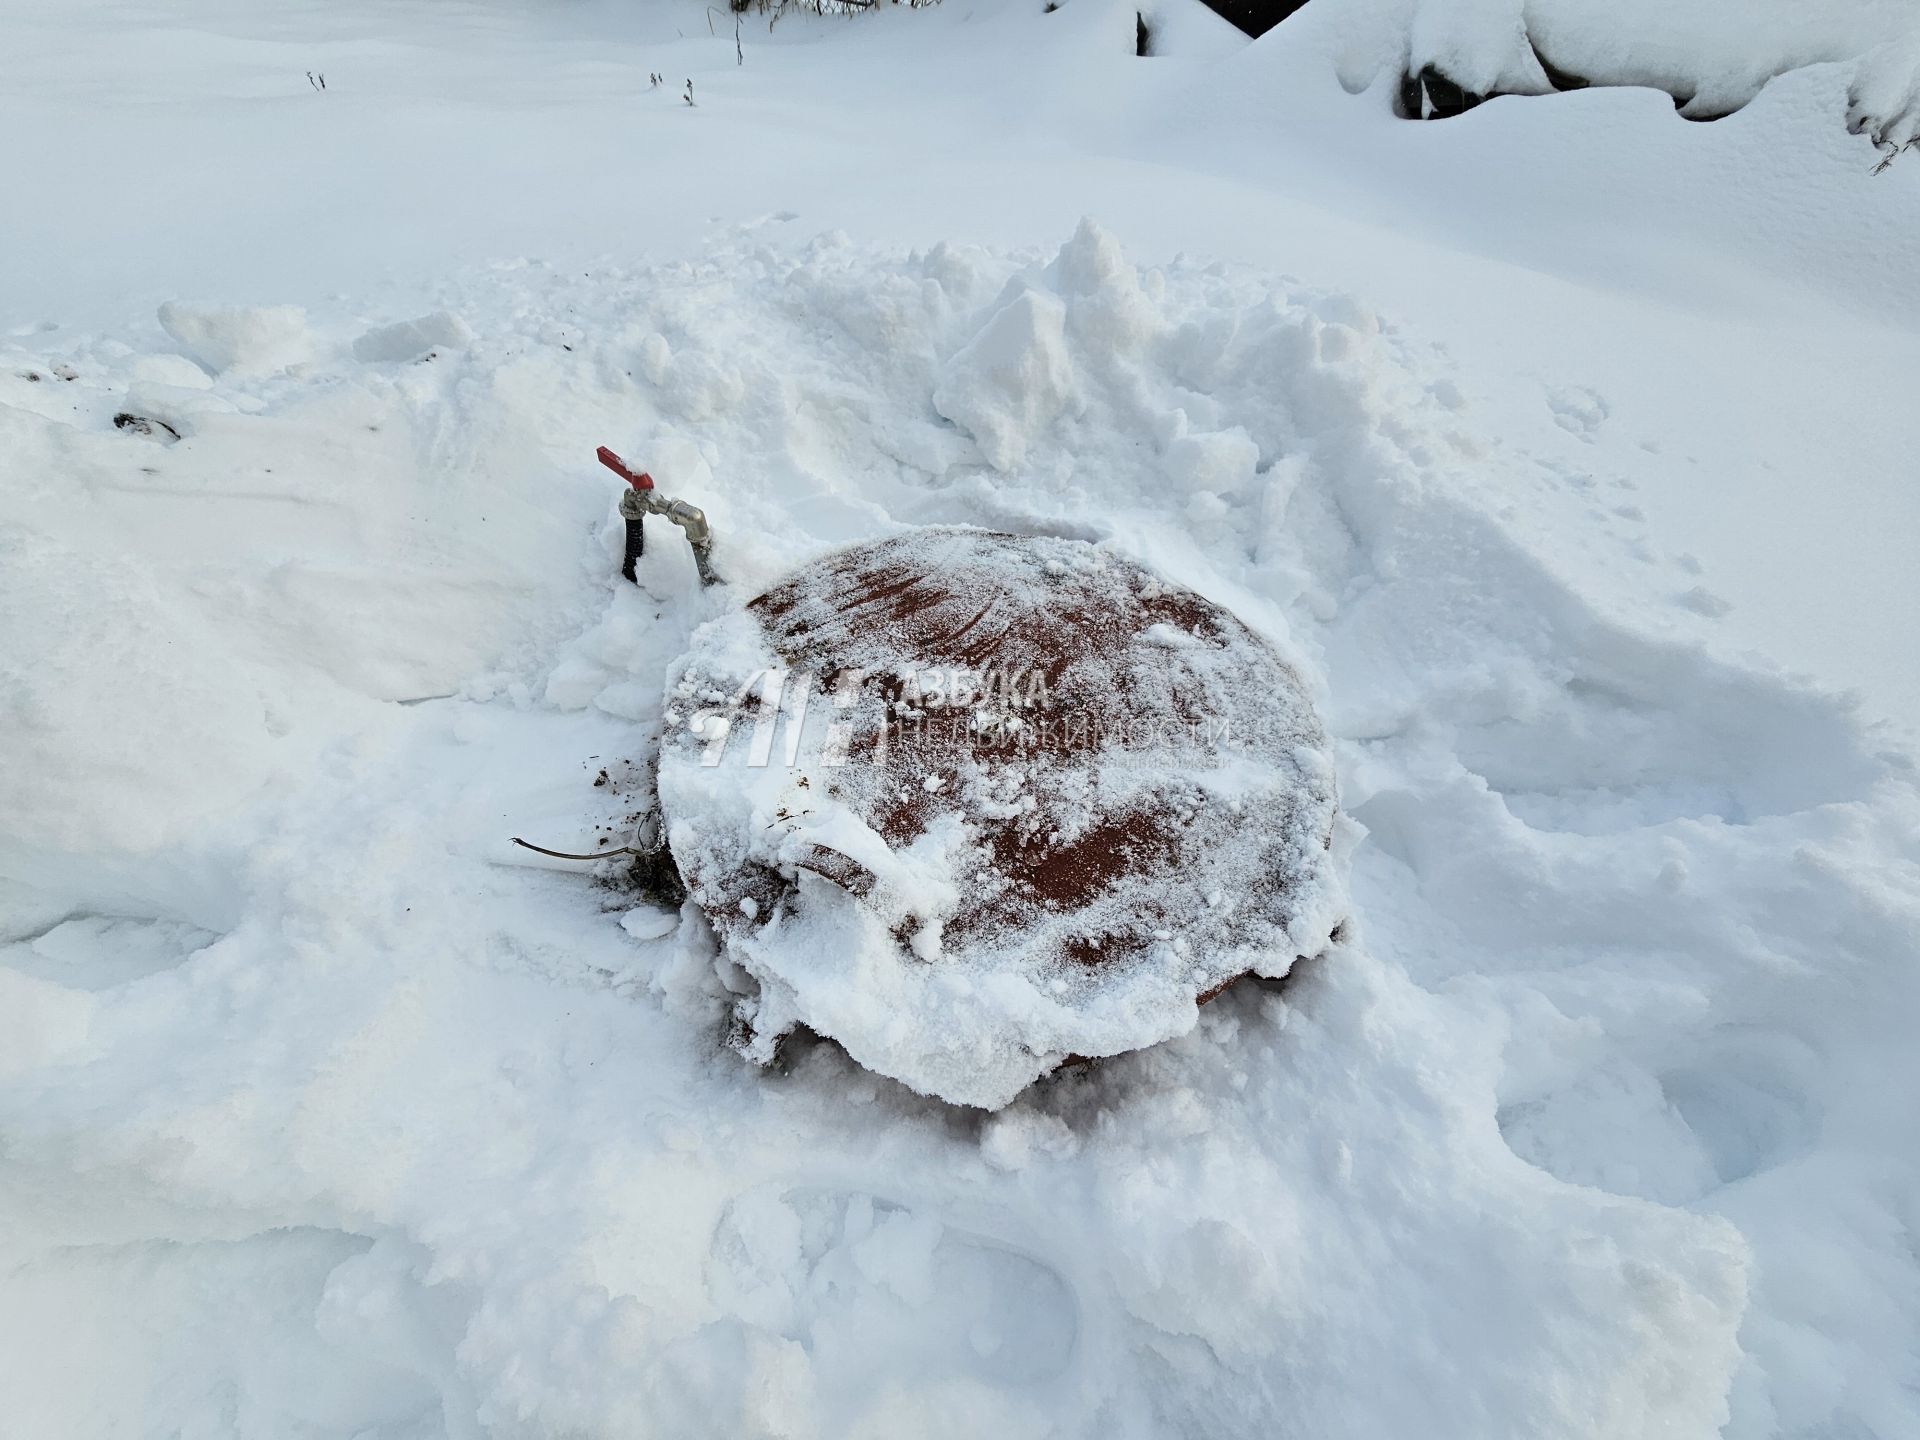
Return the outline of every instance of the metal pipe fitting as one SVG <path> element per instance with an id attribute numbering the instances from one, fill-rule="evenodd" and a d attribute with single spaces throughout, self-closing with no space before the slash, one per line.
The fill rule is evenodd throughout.
<path id="1" fill-rule="evenodd" d="M 637 534 L 643 517 L 648 514 L 659 515 L 680 527 L 688 539 L 703 584 L 715 584 L 716 577 L 711 569 L 710 556 L 713 540 L 711 528 L 702 510 L 684 501 L 669 498 L 652 489 L 631 488 L 621 495 L 620 512 L 629 523 L 629 558 L 643 551 L 643 541 L 637 545 L 632 537 Z"/>

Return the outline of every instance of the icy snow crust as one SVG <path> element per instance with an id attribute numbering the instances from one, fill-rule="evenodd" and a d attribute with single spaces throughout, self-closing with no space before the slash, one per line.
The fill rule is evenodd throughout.
<path id="1" fill-rule="evenodd" d="M 1231 615 L 1115 554 L 1081 541 L 934 527 L 828 555 L 694 638 L 690 658 L 671 680 L 658 788 L 674 856 L 696 900 L 759 989 L 740 1004 L 745 1053 L 765 1063 L 795 1022 L 840 1041 L 859 1062 L 945 1100 L 997 1109 L 1066 1058 L 1117 1055 L 1191 1030 L 1198 1001 L 1244 975 L 1284 976 L 1297 958 L 1321 954 L 1346 908 L 1333 856 L 1334 777 L 1325 735 L 1292 668 Z"/>

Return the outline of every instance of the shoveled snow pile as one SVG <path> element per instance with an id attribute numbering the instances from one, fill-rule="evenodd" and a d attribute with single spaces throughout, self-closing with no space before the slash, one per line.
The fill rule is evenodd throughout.
<path id="1" fill-rule="evenodd" d="M 692 262 L 617 271 L 501 267 L 368 316 L 307 306 L 308 360 L 288 372 L 240 362 L 190 384 L 160 333 L 9 346 L 0 365 L 2 889 L 0 968 L 0 1395 L 22 1433 L 599 1436 L 1092 1435 L 1552 1436 L 1903 1434 L 1915 1423 L 1915 1120 L 1907 1098 L 1920 884 L 1914 780 L 1835 697 L 1724 652 L 1697 573 L 1650 543 L 1627 474 L 1490 434 L 1475 374 L 1360 301 L 1243 267 L 1184 261 L 1140 269 L 1091 224 L 1055 253 L 885 250 L 739 234 Z M 1369 833 L 1354 857 L 1352 937 L 1281 996 L 1241 987 L 1200 1008 L 1184 1036 L 1039 1085 L 991 1119 L 926 1100 L 818 1046 L 768 1074 L 726 1052 L 732 1003 L 706 922 L 507 846 L 516 832 L 564 849 L 622 839 L 643 807 L 672 664 L 698 627 L 835 547 L 936 523 L 1090 539 L 1231 610 L 1299 661 L 1332 737 L 1343 801 Z M 615 499 L 590 454 L 604 439 L 713 518 L 726 587 L 703 591 L 677 536 L 650 548 L 640 588 L 618 583 Z M 1555 506 L 1581 517 L 1568 563 L 1523 538 Z M 151 388 L 181 439 L 113 426 Z M 229 334 L 287 337 L 271 316 Z M 1043 405 L 1006 376 L 1043 377 Z"/>
<path id="2" fill-rule="evenodd" d="M 1115 554 L 1077 540 L 932 526 L 820 558 L 737 613 L 703 627 L 671 680 L 658 789 L 669 842 L 686 882 L 735 961 L 758 983 L 736 1008 L 744 1053 L 764 1064 L 796 1023 L 841 1042 L 859 1062 L 942 1099 L 996 1109 L 1067 1059 L 1112 1056 L 1192 1030 L 1197 1005 L 1248 974 L 1277 979 L 1326 949 L 1347 908 L 1334 847 L 1334 775 L 1325 735 L 1291 666 L 1228 613 Z"/>
<path id="3" fill-rule="evenodd" d="M 232 371 L 243 374 L 271 374 L 312 358 L 304 311 L 295 306 L 208 309 L 169 303 L 160 307 L 158 318 L 163 329 L 182 351 L 212 374 Z"/>

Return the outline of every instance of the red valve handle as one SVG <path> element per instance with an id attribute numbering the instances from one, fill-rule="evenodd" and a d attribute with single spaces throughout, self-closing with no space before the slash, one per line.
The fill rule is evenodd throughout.
<path id="1" fill-rule="evenodd" d="M 633 471 L 622 458 L 608 447 L 603 445 L 597 448 L 597 457 L 602 464 L 625 480 L 636 490 L 650 490 L 654 488 L 654 483 L 649 473 Z"/>

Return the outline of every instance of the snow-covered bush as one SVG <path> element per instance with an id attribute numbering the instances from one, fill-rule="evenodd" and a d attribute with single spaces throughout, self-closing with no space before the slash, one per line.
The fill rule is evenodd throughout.
<path id="1" fill-rule="evenodd" d="M 1458 114 L 1496 96 L 1543 94 L 1592 86 L 1646 86 L 1665 91 L 1688 119 L 1716 119 L 1741 108 L 1771 79 L 1791 70 L 1822 63 L 1852 63 L 1857 69 L 1846 123 L 1892 152 L 1920 137 L 1920 9 L 1908 0 L 1757 0 L 1735 7 L 1712 0 L 1316 0 L 1301 13 L 1334 42 L 1343 82 L 1361 88 L 1397 68 L 1399 112 L 1412 118 L 1436 118 Z"/>

